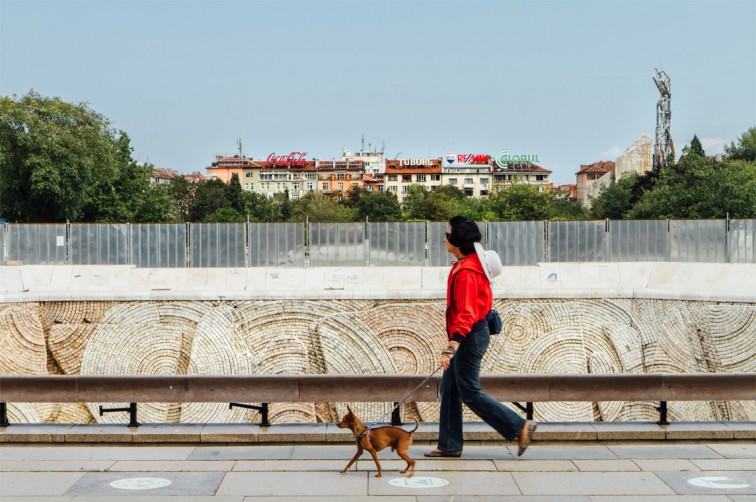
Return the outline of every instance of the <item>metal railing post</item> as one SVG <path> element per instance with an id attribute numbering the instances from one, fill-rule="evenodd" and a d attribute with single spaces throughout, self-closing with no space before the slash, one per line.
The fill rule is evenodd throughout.
<path id="1" fill-rule="evenodd" d="M 0 402 L 0 427 L 5 427 L 9 426 L 9 422 L 7 416 L 7 404 L 4 402 Z"/>

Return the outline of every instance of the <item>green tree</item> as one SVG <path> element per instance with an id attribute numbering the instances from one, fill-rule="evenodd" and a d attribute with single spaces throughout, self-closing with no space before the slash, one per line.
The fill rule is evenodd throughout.
<path id="1" fill-rule="evenodd" d="M 294 203 L 292 221 L 303 221 L 306 219 L 311 222 L 345 222 L 353 220 L 355 212 L 343 206 L 321 193 L 315 192 L 309 192 Z"/>
<path id="2" fill-rule="evenodd" d="M 537 186 L 522 184 L 517 184 L 500 188 L 490 194 L 492 211 L 499 220 L 542 220 L 549 219 L 553 213 L 549 194 L 539 191 Z"/>
<path id="3" fill-rule="evenodd" d="M 491 201 L 488 197 L 478 198 L 466 197 L 461 200 L 452 203 L 452 212 L 456 215 L 460 215 L 475 221 L 492 221 L 496 219 L 496 215 L 492 208 Z"/>
<path id="4" fill-rule="evenodd" d="M 724 152 L 726 157 L 731 160 L 735 160 L 756 161 L 756 127 L 751 127 L 739 137 L 737 146 L 734 142 L 729 146 L 724 146 Z"/>
<path id="5" fill-rule="evenodd" d="M 229 201 L 230 207 L 240 214 L 244 214 L 245 210 L 245 205 L 243 195 L 243 191 L 237 173 L 232 173 L 231 179 L 226 188 L 226 197 Z"/>
<path id="6" fill-rule="evenodd" d="M 218 209 L 211 214 L 205 216 L 202 220 L 202 222 L 211 223 L 233 223 L 244 222 L 246 221 L 244 216 L 234 209 L 226 207 Z"/>
<path id="7" fill-rule="evenodd" d="M 693 138 L 690 144 L 687 148 L 686 155 L 693 155 L 701 157 L 705 157 L 706 155 L 703 147 L 696 134 Z"/>
<path id="8" fill-rule="evenodd" d="M 195 185 L 195 191 L 189 211 L 189 220 L 195 222 L 201 221 L 207 216 L 213 213 L 219 209 L 231 207 L 227 197 L 226 184 L 219 180 L 215 180 L 201 181 Z"/>
<path id="9" fill-rule="evenodd" d="M 171 219 L 175 221 L 189 221 L 189 213 L 193 197 L 193 184 L 181 175 L 171 178 L 167 186 L 166 191 L 172 202 Z"/>
<path id="10" fill-rule="evenodd" d="M 367 192 L 361 196 L 357 206 L 357 213 L 356 218 L 361 221 L 368 219 L 373 222 L 388 221 L 397 221 L 401 219 L 402 213 L 397 197 L 393 193 L 383 192 Z"/>
<path id="11" fill-rule="evenodd" d="M 279 221 L 289 221 L 294 216 L 294 205 L 290 199 L 288 189 L 285 189 L 283 193 L 275 193 L 273 199 L 273 204 L 278 216 Z"/>
<path id="12" fill-rule="evenodd" d="M 106 118 L 92 110 L 85 104 L 69 104 L 57 98 L 46 98 L 32 91 L 21 98 L 0 97 L 0 212 L 8 219 L 33 222 L 73 220 L 82 221 L 84 206 L 101 196 L 99 190 L 107 190 L 106 198 L 114 189 L 113 184 L 119 177 L 119 172 L 131 163 L 128 136 L 114 129 Z"/>
<path id="13" fill-rule="evenodd" d="M 553 199 L 552 197 L 551 202 L 552 213 L 551 220 L 583 220 L 588 218 L 588 213 L 578 200 L 562 198 Z"/>
<path id="14" fill-rule="evenodd" d="M 245 215 L 249 216 L 250 221 L 257 222 L 270 222 L 283 221 L 277 208 L 274 204 L 273 199 L 265 195 L 253 192 L 244 192 L 243 195 L 245 206 Z"/>
<path id="15" fill-rule="evenodd" d="M 353 209 L 357 208 L 362 197 L 368 194 L 367 190 L 358 186 L 354 186 L 347 191 L 345 196 L 341 202 L 346 207 Z"/>
<path id="16" fill-rule="evenodd" d="M 602 190 L 596 198 L 592 200 L 590 212 L 591 217 L 599 219 L 622 219 L 632 208 L 633 189 L 638 182 L 638 176 L 634 173 L 620 179 L 612 185 Z"/>

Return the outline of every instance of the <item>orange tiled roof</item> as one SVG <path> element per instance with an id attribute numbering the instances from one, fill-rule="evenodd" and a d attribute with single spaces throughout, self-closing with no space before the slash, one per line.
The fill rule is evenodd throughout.
<path id="1" fill-rule="evenodd" d="M 494 169 L 494 173 L 498 174 L 501 173 L 525 173 L 523 172 L 532 173 L 552 173 L 552 171 L 546 169 L 540 166 L 533 163 L 509 163 L 507 169 L 503 169 L 496 167 Z"/>
<path id="2" fill-rule="evenodd" d="M 611 161 L 599 161 L 592 164 L 580 166 L 580 171 L 575 174 L 590 173 L 606 173 L 615 170 L 615 162 Z"/>

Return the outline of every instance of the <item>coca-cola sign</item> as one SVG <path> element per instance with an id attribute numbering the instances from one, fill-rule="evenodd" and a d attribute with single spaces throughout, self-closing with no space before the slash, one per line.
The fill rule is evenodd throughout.
<path id="1" fill-rule="evenodd" d="M 287 155 L 277 156 L 274 151 L 268 156 L 267 161 L 268 165 L 272 166 L 301 167 L 305 166 L 307 152 L 292 152 Z"/>

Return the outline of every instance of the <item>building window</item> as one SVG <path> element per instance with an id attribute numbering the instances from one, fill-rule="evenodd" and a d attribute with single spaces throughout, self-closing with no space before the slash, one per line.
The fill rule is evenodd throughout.
<path id="1" fill-rule="evenodd" d="M 480 183 L 483 184 L 488 184 L 488 178 L 480 178 Z"/>
<path id="2" fill-rule="evenodd" d="M 484 196 L 488 195 L 488 191 L 486 190 L 480 190 L 480 196 Z"/>
<path id="3" fill-rule="evenodd" d="M 402 182 L 411 182 L 411 175 L 402 175 Z"/>
<path id="4" fill-rule="evenodd" d="M 368 187 L 367 185 L 367 190 L 368 192 L 372 192 L 373 190 L 373 186 L 369 185 Z"/>
<path id="5" fill-rule="evenodd" d="M 450 178 L 448 181 L 449 185 L 456 185 L 457 183 L 457 179 L 455 178 Z"/>
<path id="6" fill-rule="evenodd" d="M 292 185 L 292 189 L 295 190 L 300 190 L 300 183 L 293 183 Z"/>
<path id="7" fill-rule="evenodd" d="M 310 191 L 314 190 L 314 183 L 310 182 L 306 182 L 308 183 L 305 183 L 305 189 Z"/>
<path id="8" fill-rule="evenodd" d="M 389 192 L 393 192 L 396 193 L 397 191 L 397 187 L 395 186 L 389 186 L 388 189 Z"/>
<path id="9" fill-rule="evenodd" d="M 473 184 L 474 182 L 473 178 L 466 178 L 464 179 L 464 183 L 465 185 L 469 184 Z"/>
<path id="10" fill-rule="evenodd" d="M 404 193 L 408 193 L 409 191 L 409 185 L 403 185 L 402 188 L 402 192 Z"/>
<path id="11" fill-rule="evenodd" d="M 536 180 L 539 181 L 543 181 L 545 179 L 545 175 L 536 175 Z"/>
<path id="12" fill-rule="evenodd" d="M 356 188 L 358 187 L 358 183 L 354 182 L 356 183 L 352 183 L 351 186 L 352 188 Z"/>
<path id="13" fill-rule="evenodd" d="M 439 174 L 432 174 L 431 177 L 431 181 L 440 181 L 441 177 L 441 175 Z"/>
<path id="14" fill-rule="evenodd" d="M 469 197 L 473 196 L 473 189 L 471 188 L 465 188 L 464 191 L 464 195 Z"/>
<path id="15" fill-rule="evenodd" d="M 329 184 L 327 183 L 322 183 L 322 190 L 327 191 L 329 187 Z"/>
<path id="16" fill-rule="evenodd" d="M 250 172 L 246 172 L 245 175 L 246 178 L 248 178 L 252 177 L 252 173 Z"/>
<path id="17" fill-rule="evenodd" d="M 346 176 L 348 176 L 344 173 L 338 173 L 337 176 L 337 180 L 342 180 L 346 179 Z"/>
<path id="18" fill-rule="evenodd" d="M 344 183 L 338 183 L 337 185 L 337 189 L 339 190 L 343 190 L 344 186 Z"/>
<path id="19" fill-rule="evenodd" d="M 378 191 L 380 192 L 384 192 L 384 185 L 378 185 Z"/>
<path id="20" fill-rule="evenodd" d="M 397 175 L 388 175 L 387 181 L 397 181 Z"/>
<path id="21" fill-rule="evenodd" d="M 245 189 L 249 191 L 250 189 L 250 184 L 248 183 L 245 184 Z"/>
<path id="22" fill-rule="evenodd" d="M 420 175 L 416 175 L 416 181 L 419 182 L 425 182 L 426 180 L 426 175 L 422 174 L 418 174 Z"/>
<path id="23" fill-rule="evenodd" d="M 271 180 L 273 179 L 273 175 L 271 174 L 260 174 L 260 179 L 263 180 Z"/>

